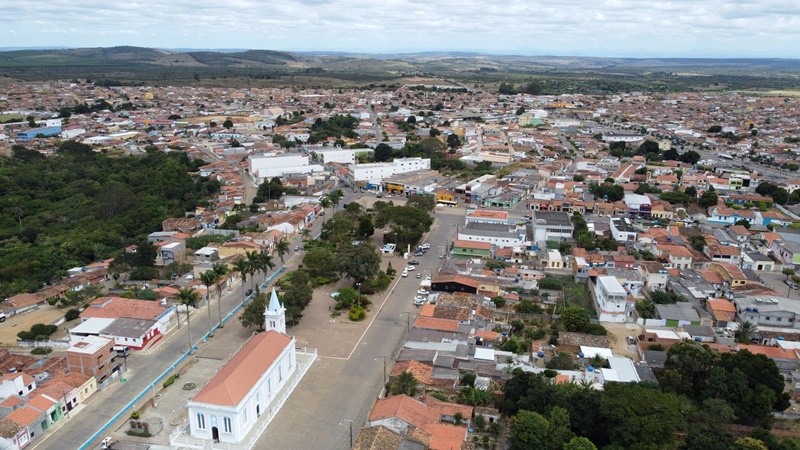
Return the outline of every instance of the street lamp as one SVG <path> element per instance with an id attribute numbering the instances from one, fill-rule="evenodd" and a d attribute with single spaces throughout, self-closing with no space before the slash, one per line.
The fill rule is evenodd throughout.
<path id="1" fill-rule="evenodd" d="M 345 421 L 349 423 L 349 432 L 350 444 L 350 448 L 354 447 L 353 446 L 353 430 L 352 428 L 353 420 L 349 419 L 345 419 Z M 341 422 L 340 425 L 343 425 Z"/>

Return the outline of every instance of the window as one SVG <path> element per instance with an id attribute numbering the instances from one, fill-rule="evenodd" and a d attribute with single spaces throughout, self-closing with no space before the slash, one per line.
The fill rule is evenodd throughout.
<path id="1" fill-rule="evenodd" d="M 227 417 L 227 416 L 223 418 L 224 432 L 227 433 L 232 433 L 232 425 L 230 417 Z"/>
<path id="2" fill-rule="evenodd" d="M 242 411 L 243 413 L 243 422 L 246 424 L 248 422 L 247 411 L 247 406 L 245 406 Z"/>
<path id="3" fill-rule="evenodd" d="M 278 369 L 279 381 L 282 380 L 282 366 L 280 365 L 279 364 Z"/>
<path id="4" fill-rule="evenodd" d="M 197 425 L 198 429 L 205 429 L 205 419 L 203 414 L 201 413 L 197 413 Z"/>

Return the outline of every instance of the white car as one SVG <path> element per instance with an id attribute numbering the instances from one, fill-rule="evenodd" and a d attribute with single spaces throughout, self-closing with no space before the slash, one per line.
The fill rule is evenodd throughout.
<path id="1" fill-rule="evenodd" d="M 417 295 L 419 296 L 415 296 L 414 299 L 416 301 L 427 301 L 427 298 L 425 297 L 421 296 Z"/>
<path id="2" fill-rule="evenodd" d="M 430 249 L 431 245 L 428 243 L 424 243 L 420 245 L 420 248 L 426 249 Z"/>
<path id="3" fill-rule="evenodd" d="M 404 271 L 413 271 L 415 270 L 415 266 L 411 265 L 408 265 L 405 269 Z"/>
<path id="4" fill-rule="evenodd" d="M 408 276 L 408 272 L 409 271 L 405 270 L 403 271 L 401 276 L 403 277 L 407 277 Z"/>
<path id="5" fill-rule="evenodd" d="M 417 294 L 424 295 L 429 295 L 430 293 L 430 292 L 424 289 L 421 289 L 417 291 Z"/>
<path id="6" fill-rule="evenodd" d="M 415 298 L 414 302 L 413 302 L 415 306 L 421 306 L 427 303 L 427 301 L 423 299 L 417 299 Z"/>
<path id="7" fill-rule="evenodd" d="M 432 280 L 432 276 L 431 275 L 427 275 L 429 276 L 426 276 L 425 280 L 427 281 L 431 281 Z"/>

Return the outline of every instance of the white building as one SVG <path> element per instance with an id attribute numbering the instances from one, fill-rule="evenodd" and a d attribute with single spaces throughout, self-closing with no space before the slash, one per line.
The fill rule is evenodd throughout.
<path id="1" fill-rule="evenodd" d="M 326 164 L 330 163 L 353 164 L 357 163 L 357 154 L 366 153 L 372 153 L 373 149 L 340 149 L 325 149 L 315 150 L 314 152 L 321 161 Z"/>
<path id="2" fill-rule="evenodd" d="M 632 133 L 607 132 L 602 134 L 602 140 L 605 142 L 618 142 L 635 143 L 644 140 L 644 136 L 638 134 Z"/>
<path id="3" fill-rule="evenodd" d="M 63 129 L 60 135 L 62 139 L 69 139 L 82 135 L 86 133 L 86 130 L 83 128 L 71 128 L 69 129 Z"/>
<path id="4" fill-rule="evenodd" d="M 532 211 L 532 231 L 533 237 L 532 241 L 535 243 L 542 243 L 548 241 L 560 241 L 571 238 L 574 230 L 574 226 L 571 221 L 569 214 L 565 212 L 549 211 Z"/>
<path id="5" fill-rule="evenodd" d="M 627 321 L 628 317 L 632 315 L 635 303 L 634 301 L 628 301 L 628 294 L 619 282 L 617 278 L 612 276 L 599 276 L 594 289 L 594 295 L 597 307 L 598 319 L 601 322 L 608 322 L 623 323 Z"/>
<path id="6" fill-rule="evenodd" d="M 235 444 L 241 443 L 258 422 L 261 414 L 275 415 L 273 400 L 297 371 L 295 339 L 285 334 L 285 310 L 280 303 L 273 288 L 270 301 L 264 315 L 266 331 L 254 335 L 233 357 L 197 394 L 188 404 L 190 435 L 195 438 Z"/>
<path id="7" fill-rule="evenodd" d="M 479 242 L 488 242 L 499 248 L 528 246 L 530 244 L 526 240 L 526 231 L 524 227 L 518 227 L 514 225 L 507 225 L 491 223 L 487 223 L 469 222 L 458 232 L 457 239 L 466 241 Z"/>
<path id="8" fill-rule="evenodd" d="M 635 242 L 637 238 L 637 233 L 628 219 L 612 218 L 610 222 L 610 229 L 613 239 L 622 243 L 631 242 Z"/>
<path id="9" fill-rule="evenodd" d="M 391 162 L 360 164 L 352 164 L 348 167 L 350 180 L 355 183 L 363 182 L 378 183 L 385 178 L 393 175 L 420 170 L 430 170 L 430 159 L 426 159 L 414 157 L 412 158 L 397 158 Z"/>
<path id="10" fill-rule="evenodd" d="M 276 177 L 280 177 L 290 173 L 310 173 L 324 171 L 323 167 L 319 165 L 309 165 L 309 155 L 297 153 L 280 155 L 273 153 L 264 153 L 249 156 L 248 161 L 250 174 L 255 178 L 259 184 L 264 181 Z"/>

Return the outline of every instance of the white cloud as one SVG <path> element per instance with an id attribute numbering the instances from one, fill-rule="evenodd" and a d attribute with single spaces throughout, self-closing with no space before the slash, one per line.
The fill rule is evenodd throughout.
<path id="1" fill-rule="evenodd" d="M 573 54 L 605 56 L 685 56 L 800 57 L 800 3 L 777 0 L 678 0 L 662 1 L 620 0 L 564 0 L 557 2 L 473 0 L 290 0 L 264 2 L 256 0 L 174 0 L 156 3 L 136 1 L 100 2 L 93 0 L 51 0 L 40 2 L 0 0 L 0 29 L 16 38 L 4 46 L 97 46 L 130 45 L 169 48 L 255 48 L 285 50 L 323 50 L 385 52 L 443 50 L 482 51 L 505 54 Z"/>

